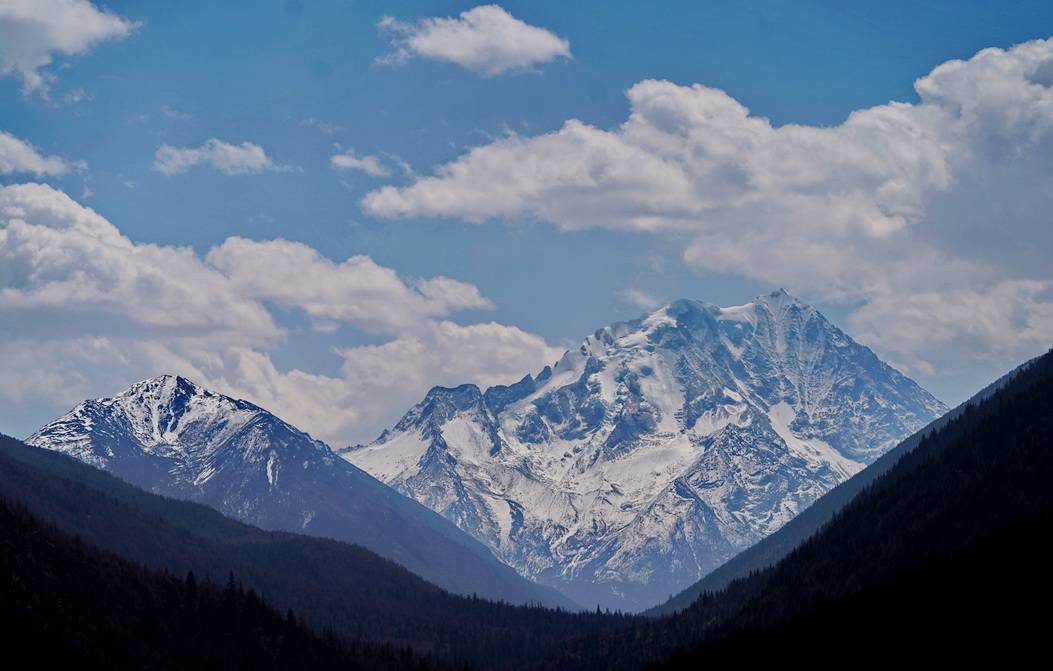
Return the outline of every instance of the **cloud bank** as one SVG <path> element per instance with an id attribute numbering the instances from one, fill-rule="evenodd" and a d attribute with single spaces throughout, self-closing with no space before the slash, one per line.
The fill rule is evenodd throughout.
<path id="1" fill-rule="evenodd" d="M 641 81 L 627 91 L 632 112 L 621 126 L 607 131 L 571 118 L 556 132 L 530 137 L 513 134 L 475 149 L 404 187 L 387 186 L 368 193 L 361 202 L 365 211 L 381 217 L 451 217 L 473 222 L 544 220 L 566 230 L 602 227 L 677 236 L 685 241 L 684 261 L 702 270 L 734 274 L 790 287 L 813 297 L 860 306 L 848 322 L 861 338 L 895 355 L 906 366 L 929 371 L 968 357 L 1016 357 L 1049 345 L 1053 335 L 1050 296 L 1053 270 L 1022 248 L 1053 244 L 1046 189 L 1053 174 L 1053 39 L 985 51 L 966 61 L 947 61 L 915 83 L 919 103 L 892 103 L 853 112 L 842 124 L 832 127 L 774 126 L 719 89 L 653 80 Z M 965 235 L 966 239 L 1014 238 L 1024 243 L 995 255 L 990 248 L 963 243 L 961 230 L 978 202 L 1013 202 L 1014 220 L 994 216 L 971 225 L 988 227 L 988 235 Z"/>
<path id="2" fill-rule="evenodd" d="M 0 0 L 0 74 L 17 76 L 22 80 L 24 93 L 38 93 L 46 96 L 55 76 L 44 69 L 58 56 L 74 56 L 83 55 L 102 42 L 127 38 L 137 26 L 125 18 L 98 8 L 86 0 Z"/>
<path id="3" fill-rule="evenodd" d="M 401 64 L 415 57 L 448 62 L 489 77 L 511 72 L 527 70 L 533 66 L 555 60 L 572 58 L 568 41 L 545 29 L 530 25 L 514 17 L 498 5 L 483 5 L 463 12 L 457 17 L 424 18 L 413 22 L 404 22 L 389 16 L 382 19 L 377 27 L 390 38 L 394 51 L 378 60 L 386 64 Z"/>
<path id="4" fill-rule="evenodd" d="M 270 408 L 293 423 L 337 445 L 372 438 L 435 384 L 510 382 L 560 356 L 541 338 L 512 326 L 489 322 L 461 325 L 449 318 L 460 310 L 492 307 L 475 286 L 442 276 L 408 280 L 362 255 L 335 262 L 303 244 L 280 239 L 261 242 L 231 237 L 201 257 L 190 248 L 134 243 L 102 216 L 46 184 L 0 186 L 0 317 L 6 327 L 0 335 L 0 398 L 9 403 L 39 400 L 73 403 L 106 390 L 117 392 L 132 381 L 165 372 L 179 372 L 219 391 L 243 397 Z M 298 311 L 322 332 L 345 326 L 372 334 L 379 344 L 334 349 L 338 367 L 332 374 L 279 369 L 271 355 L 290 335 L 273 311 L 277 308 Z"/>

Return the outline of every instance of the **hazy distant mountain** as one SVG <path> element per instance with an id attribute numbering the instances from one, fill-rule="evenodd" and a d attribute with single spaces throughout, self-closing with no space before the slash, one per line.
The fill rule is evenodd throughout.
<path id="1" fill-rule="evenodd" d="M 89 464 L 102 468 L 150 491 L 205 503 L 227 514 L 263 528 L 294 531 L 357 543 L 396 561 L 430 581 L 456 593 L 472 593 L 513 602 L 569 603 L 558 594 L 525 580 L 495 558 L 490 551 L 438 515 L 408 499 L 335 455 L 329 447 L 253 404 L 203 390 L 184 378 L 167 375 L 135 384 L 117 397 L 86 401 L 26 439 L 29 444 L 65 453 Z"/>
<path id="2" fill-rule="evenodd" d="M 742 306 L 724 308 L 680 299 L 641 319 L 601 328 L 553 366 L 510 386 L 437 388 L 372 444 L 343 450 L 343 457 L 440 513 L 482 541 L 523 574 L 565 592 L 580 603 L 634 609 L 651 606 L 692 583 L 741 550 L 776 530 L 811 502 L 945 411 L 943 404 L 827 321 L 819 312 L 780 290 Z"/>

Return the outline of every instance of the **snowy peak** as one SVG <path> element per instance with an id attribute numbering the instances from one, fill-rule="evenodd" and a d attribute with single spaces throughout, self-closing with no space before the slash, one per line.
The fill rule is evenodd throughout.
<path id="1" fill-rule="evenodd" d="M 117 398 L 152 398 L 163 404 L 172 404 L 177 398 L 186 399 L 201 393 L 201 389 L 191 381 L 181 376 L 169 374 L 164 374 L 153 378 L 147 379 L 134 384 L 124 391 L 117 395 Z"/>
<path id="2" fill-rule="evenodd" d="M 752 305 L 763 306 L 773 313 L 777 313 L 781 311 L 785 308 L 794 308 L 810 310 L 814 310 L 814 308 L 787 292 L 783 287 L 768 294 L 759 296 L 753 301 Z"/>
<path id="3" fill-rule="evenodd" d="M 232 414 L 240 412 L 270 414 L 265 410 L 249 402 L 215 393 L 203 388 L 186 378 L 178 375 L 167 374 L 135 383 L 112 399 L 99 399 L 101 403 L 122 407 L 130 412 L 135 408 L 139 410 L 136 415 L 154 420 L 159 424 L 174 428 L 183 416 L 196 410 L 207 407 L 217 413 L 227 413 Z"/>
<path id="4" fill-rule="evenodd" d="M 163 375 L 133 385 L 110 401 L 109 405 L 119 409 L 130 422 L 136 437 L 151 446 L 166 445 L 192 451 L 201 446 L 197 440 L 202 424 L 242 425 L 252 416 L 265 411 L 240 401 L 203 390 L 187 379 L 179 376 Z M 193 440 L 182 439 L 188 431 L 190 436 Z"/>
<path id="5" fill-rule="evenodd" d="M 470 411 L 481 411 L 483 404 L 483 394 L 475 384 L 466 384 L 455 388 L 433 387 L 427 394 L 424 400 L 408 412 L 396 426 L 396 430 L 403 430 L 408 427 L 418 425 L 422 422 L 428 422 L 434 426 L 439 426 L 460 413 Z"/>
<path id="6" fill-rule="evenodd" d="M 254 404 L 209 391 L 181 376 L 163 375 L 136 383 L 114 397 L 86 401 L 28 438 L 30 444 L 64 452 L 93 465 L 110 470 L 145 466 L 151 457 L 156 459 L 186 487 L 197 487 L 208 481 L 223 467 L 234 471 L 241 462 L 260 463 L 266 450 L 273 452 L 266 478 L 274 483 L 275 461 L 302 451 L 290 449 L 290 445 L 309 445 L 313 455 L 323 458 L 328 448 Z M 287 446 L 281 453 L 272 450 L 275 445 Z M 162 478 L 164 473 L 154 473 L 155 477 Z"/>
<path id="7" fill-rule="evenodd" d="M 739 550 L 778 528 L 811 501 L 858 470 L 944 410 L 941 403 L 837 328 L 812 307 L 781 289 L 743 305 L 724 308 L 694 300 L 677 300 L 636 320 L 615 323 L 597 330 L 537 375 L 481 391 L 473 385 L 436 389 L 374 443 L 349 450 L 342 456 L 458 524 L 528 576 L 562 589 L 580 602 L 627 608 L 644 606 L 693 581 Z"/>

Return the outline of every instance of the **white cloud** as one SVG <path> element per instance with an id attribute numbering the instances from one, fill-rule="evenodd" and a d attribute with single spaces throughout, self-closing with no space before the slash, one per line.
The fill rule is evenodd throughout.
<path id="1" fill-rule="evenodd" d="M 633 288 L 618 291 L 616 296 L 622 301 L 642 310 L 651 310 L 660 306 L 662 301 L 644 290 Z"/>
<path id="2" fill-rule="evenodd" d="M 457 17 L 424 18 L 413 22 L 403 22 L 387 16 L 379 22 L 379 29 L 390 37 L 395 51 L 379 59 L 382 63 L 395 64 L 406 62 L 413 56 L 452 63 L 487 76 L 495 76 L 511 71 L 522 71 L 538 64 L 571 57 L 569 42 L 547 30 L 520 21 L 498 5 L 483 5 L 463 12 Z"/>
<path id="3" fill-rule="evenodd" d="M 255 301 L 240 296 L 225 275 L 203 263 L 190 248 L 135 244 L 94 211 L 79 205 L 65 194 L 41 183 L 0 187 L 0 263 L 6 271 L 0 289 L 0 310 L 50 318 L 74 330 L 83 322 L 97 335 L 115 336 L 127 331 L 138 334 L 177 334 L 233 342 L 264 343 L 280 335 L 269 313 Z"/>
<path id="4" fill-rule="evenodd" d="M 155 153 L 152 169 L 168 176 L 180 174 L 198 165 L 207 165 L 229 176 L 238 175 L 257 174 L 268 171 L 288 171 L 290 167 L 277 164 L 269 157 L 261 146 L 247 141 L 237 145 L 211 138 L 198 148 L 178 148 L 166 144 L 159 147 Z"/>
<path id="5" fill-rule="evenodd" d="M 46 156 L 26 141 L 22 140 L 7 132 L 0 131 L 0 174 L 7 175 L 18 173 L 29 173 L 39 177 L 64 175 L 69 172 L 73 166 L 63 158 L 54 155 Z"/>
<path id="6" fill-rule="evenodd" d="M 82 88 L 76 88 L 65 93 L 62 98 L 63 104 L 70 105 L 76 105 L 81 103 L 90 101 L 93 99 L 92 95 Z"/>
<path id="7" fill-rule="evenodd" d="M 512 326 L 493 323 L 459 325 L 448 318 L 456 311 L 491 307 L 475 286 L 444 277 L 407 279 L 361 255 L 337 263 L 303 244 L 282 240 L 256 241 L 232 237 L 202 257 L 189 248 L 135 243 L 96 212 L 43 183 L 0 187 L 0 323 L 0 399 L 7 403 L 59 402 L 70 405 L 84 398 L 114 393 L 135 380 L 166 372 L 182 373 L 214 389 L 259 402 L 300 427 L 337 444 L 372 438 L 435 384 L 511 382 L 560 355 L 541 338 Z M 326 373 L 279 369 L 271 355 L 290 336 L 272 313 L 273 306 L 302 311 L 323 331 L 344 324 L 374 333 L 380 345 L 338 347 L 339 368 Z"/>
<path id="8" fill-rule="evenodd" d="M 345 131 L 344 127 L 335 123 L 322 120 L 315 117 L 308 117 L 300 120 L 300 126 L 304 127 L 313 128 L 326 135 L 332 135 Z"/>
<path id="9" fill-rule="evenodd" d="M 440 316 L 464 309 L 493 307 L 474 286 L 444 277 L 438 277 L 407 284 L 391 269 L 379 265 L 367 256 L 353 256 L 340 263 L 329 260 L 307 245 L 280 239 L 260 242 L 234 237 L 209 251 L 205 261 L 225 275 L 239 295 L 255 299 L 264 299 L 283 306 L 300 309 L 319 323 L 346 322 L 373 333 L 396 334 Z"/>
<path id="10" fill-rule="evenodd" d="M 161 114 L 170 120 L 179 121 L 186 121 L 193 118 L 193 114 L 176 109 L 166 105 L 161 107 Z"/>
<path id="11" fill-rule="evenodd" d="M 56 56 L 74 56 L 83 55 L 103 41 L 123 39 L 132 33 L 137 25 L 124 18 L 99 8 L 86 0 L 0 0 L 0 74 L 17 76 L 22 79 L 24 92 L 46 94 L 54 76 L 44 70 Z"/>
<path id="12" fill-rule="evenodd" d="M 339 171 L 353 170 L 360 171 L 375 177 L 383 177 L 390 176 L 391 172 L 381 161 L 378 157 L 370 155 L 358 156 L 352 148 L 329 157 L 332 169 Z"/>
<path id="13" fill-rule="evenodd" d="M 647 79 L 629 88 L 630 118 L 611 131 L 571 119 L 555 132 L 533 137 L 510 135 L 476 148 L 405 187 L 387 186 L 367 194 L 361 203 L 367 212 L 384 217 L 444 216 L 476 222 L 498 219 L 549 221 L 564 229 L 603 227 L 688 236 L 685 261 L 702 269 L 751 277 L 824 299 L 865 304 L 855 321 L 870 343 L 897 353 L 920 368 L 950 364 L 957 357 L 1011 351 L 1017 356 L 1047 344 L 1053 334 L 1041 330 L 1050 303 L 1036 287 L 1053 280 L 1049 266 L 1028 277 L 981 245 L 970 248 L 957 235 L 957 220 L 977 198 L 1014 202 L 1014 222 L 992 217 L 985 226 L 1039 242 L 1048 239 L 1048 197 L 1035 184 L 1049 183 L 1053 169 L 1053 40 L 1029 42 L 1008 50 L 986 49 L 968 61 L 947 62 L 916 82 L 919 104 L 893 103 L 855 111 L 838 127 L 774 126 L 720 90 Z M 1024 329 L 1005 310 L 986 313 L 998 328 L 975 329 L 965 310 L 943 310 L 938 318 L 949 329 L 973 330 L 973 336 L 948 342 L 902 337 L 871 326 L 879 311 L 886 319 L 942 298 L 953 304 L 960 296 L 1005 297 L 1008 290 L 1019 312 L 1036 315 Z"/>
<path id="14" fill-rule="evenodd" d="M 981 289 L 965 289 L 936 292 L 921 291 L 903 296 L 881 295 L 874 298 L 850 317 L 850 327 L 863 339 L 880 343 L 892 350 L 910 356 L 914 353 L 945 349 L 958 353 L 972 354 L 974 358 L 1017 357 L 1020 342 L 1033 343 L 1036 349 L 1053 345 L 1053 303 L 1047 299 L 1052 283 L 1026 280 L 1006 280 Z M 932 366 L 925 358 L 913 357 L 903 363 L 930 374 L 934 373 Z M 972 361 L 959 359 L 957 365 L 966 368 Z"/>

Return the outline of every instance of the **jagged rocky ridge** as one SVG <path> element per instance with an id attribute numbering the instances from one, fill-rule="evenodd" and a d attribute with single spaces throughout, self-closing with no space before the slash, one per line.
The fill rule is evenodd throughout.
<path id="1" fill-rule="evenodd" d="M 554 592 L 523 579 L 479 543 L 434 512 L 405 497 L 339 457 L 329 447 L 252 403 L 211 392 L 181 377 L 166 375 L 135 384 L 115 397 L 86 401 L 26 439 L 28 444 L 64 453 L 155 493 L 201 502 L 240 520 L 267 529 L 294 531 L 356 543 L 394 560 L 428 580 L 455 593 L 476 594 L 517 603 L 536 602 L 565 606 L 570 603 Z"/>
<path id="2" fill-rule="evenodd" d="M 744 548 L 771 533 L 820 496 L 947 409 L 939 401 L 826 320 L 818 311 L 780 290 L 742 306 L 724 308 L 682 299 L 638 320 L 613 324 L 594 333 L 552 366 L 511 386 L 436 388 L 372 444 L 342 450 L 343 457 L 443 515 L 486 544 L 524 575 L 561 590 L 579 603 L 626 609 L 647 608 L 686 587 Z"/>

